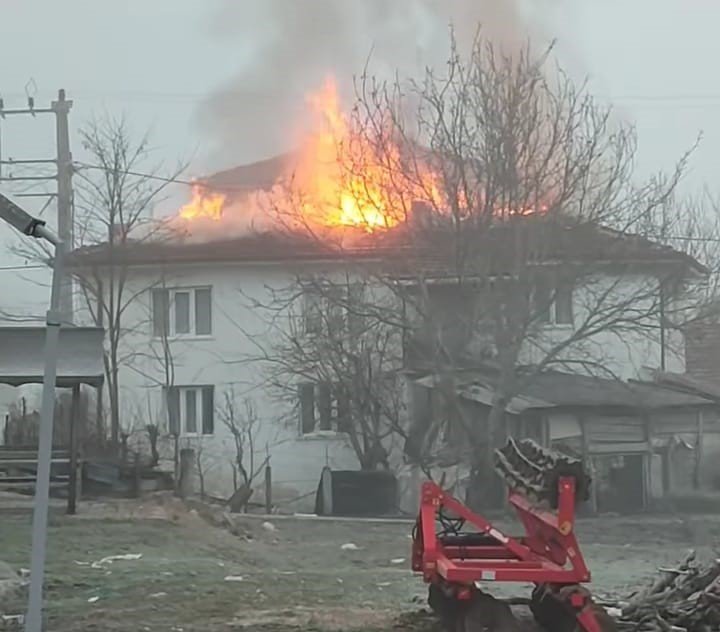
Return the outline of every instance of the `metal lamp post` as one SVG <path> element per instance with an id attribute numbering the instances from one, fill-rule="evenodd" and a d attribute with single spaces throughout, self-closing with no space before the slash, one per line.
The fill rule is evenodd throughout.
<path id="1" fill-rule="evenodd" d="M 42 632 L 43 620 L 43 585 L 46 554 L 47 528 L 55 396 L 59 337 L 61 321 L 60 306 L 60 291 L 63 272 L 63 244 L 56 234 L 46 227 L 45 222 L 30 215 L 9 199 L 0 194 L 0 218 L 25 235 L 45 240 L 55 247 L 50 305 L 46 319 L 45 365 L 44 370 L 37 473 L 33 517 L 30 589 L 25 624 L 25 632 Z"/>

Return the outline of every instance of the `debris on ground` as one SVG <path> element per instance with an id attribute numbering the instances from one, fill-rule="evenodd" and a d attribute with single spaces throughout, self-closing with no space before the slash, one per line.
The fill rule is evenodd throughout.
<path id="1" fill-rule="evenodd" d="M 27 588 L 28 584 L 27 580 L 17 572 L 8 564 L 0 560 L 0 614 L 13 616 L 23 611 L 23 608 L 27 599 Z"/>
<path id="2" fill-rule="evenodd" d="M 95 569 L 103 569 L 114 562 L 119 561 L 133 561 L 138 560 L 142 558 L 142 554 L 120 554 L 118 555 L 107 556 L 99 560 L 90 563 L 90 566 Z M 82 562 L 78 564 L 83 565 Z"/>
<path id="3" fill-rule="evenodd" d="M 244 580 L 243 576 L 235 575 L 229 575 L 224 578 L 224 581 L 229 582 L 239 582 L 244 581 Z"/>
<path id="4" fill-rule="evenodd" d="M 352 543 L 346 543 L 342 545 L 341 546 L 341 550 L 346 551 L 355 551 L 359 550 L 359 548 L 356 544 Z"/>
<path id="5" fill-rule="evenodd" d="M 696 554 L 693 550 L 677 568 L 660 568 L 658 576 L 651 586 L 633 596 L 624 603 L 619 604 L 622 612 L 618 622 L 619 630 L 632 630 L 640 632 L 662 632 L 674 630 L 680 632 L 704 632 L 708 630 L 717 630 L 720 626 L 720 558 L 707 563 L 699 563 L 696 559 Z"/>

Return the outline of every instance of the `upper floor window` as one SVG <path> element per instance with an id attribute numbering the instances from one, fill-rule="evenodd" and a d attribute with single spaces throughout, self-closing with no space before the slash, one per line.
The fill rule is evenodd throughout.
<path id="1" fill-rule="evenodd" d="M 571 284 L 567 283 L 558 283 L 555 287 L 546 283 L 539 283 L 535 291 L 535 304 L 537 312 L 537 318 L 540 323 L 554 325 L 572 325 L 574 321 L 573 308 L 573 288 Z"/>
<path id="2" fill-rule="evenodd" d="M 152 313 L 153 333 L 154 337 L 169 336 L 195 335 L 199 336 L 212 334 L 212 327 L 211 288 L 193 288 L 153 289 L 152 294 Z"/>
<path id="3" fill-rule="evenodd" d="M 362 333 L 363 325 L 363 303 L 365 292 L 364 286 L 360 283 L 348 285 L 329 285 L 319 288 L 307 288 L 303 295 L 303 320 L 304 332 L 311 335 L 347 333 L 358 335 Z"/>

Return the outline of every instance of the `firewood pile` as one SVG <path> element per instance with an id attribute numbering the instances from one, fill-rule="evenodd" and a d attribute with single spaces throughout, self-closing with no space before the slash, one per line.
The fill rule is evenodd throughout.
<path id="1" fill-rule="evenodd" d="M 646 589 L 634 595 L 626 602 L 620 605 L 622 613 L 618 620 L 618 629 L 639 632 L 703 632 L 720 631 L 720 558 L 704 564 L 697 561 L 694 550 L 677 568 L 661 568 L 655 582 Z"/>

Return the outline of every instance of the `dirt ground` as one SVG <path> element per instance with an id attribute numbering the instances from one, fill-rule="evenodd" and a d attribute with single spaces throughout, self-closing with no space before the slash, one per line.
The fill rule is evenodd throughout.
<path id="1" fill-rule="evenodd" d="M 155 497 L 143 501 L 84 504 L 78 517 L 65 517 L 59 507 L 52 510 L 48 547 L 47 604 L 49 628 L 56 632 L 213 631 L 238 629 L 283 632 L 293 630 L 431 631 L 435 624 L 419 612 L 425 604 L 426 587 L 409 571 L 410 523 L 396 522 L 377 523 L 272 517 L 270 528 L 261 517 L 243 517 L 236 520 L 235 535 L 225 528 L 210 525 L 196 510 L 190 510 L 174 499 Z M 645 582 L 661 566 L 676 561 L 691 547 L 708 556 L 720 537 L 720 516 L 685 519 L 641 516 L 587 519 L 579 523 L 579 539 L 593 574 L 593 593 L 601 595 L 624 595 Z M 19 569 L 29 567 L 31 513 L 21 504 L 4 504 L 0 498 L 0 558 Z M 528 587 L 499 585 L 489 589 L 497 596 L 530 596 Z M 127 556 L 123 559 L 101 561 L 108 556 Z"/>

